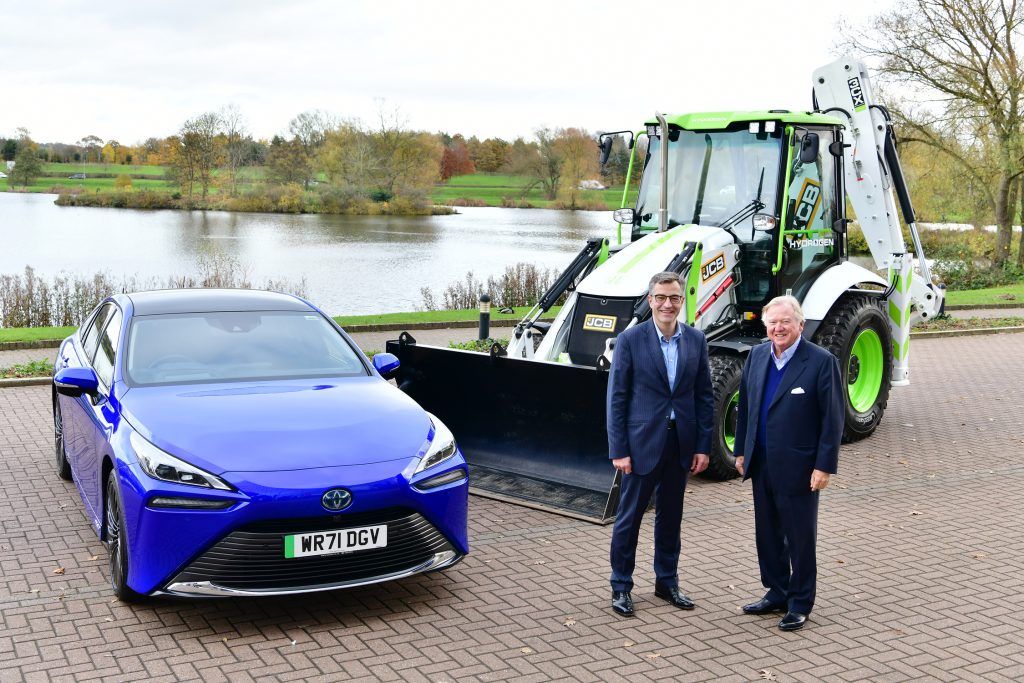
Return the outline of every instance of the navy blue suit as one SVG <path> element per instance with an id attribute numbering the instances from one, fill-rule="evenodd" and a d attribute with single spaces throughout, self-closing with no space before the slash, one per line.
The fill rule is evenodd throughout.
<path id="1" fill-rule="evenodd" d="M 616 591 L 631 591 L 637 541 L 642 518 L 653 493 L 657 489 L 654 568 L 658 585 L 667 588 L 678 587 L 677 567 L 680 548 L 680 529 L 684 491 L 694 453 L 710 453 L 713 424 L 713 397 L 706 340 L 701 332 L 683 324 L 681 328 L 674 386 L 670 389 L 665 360 L 658 339 L 660 334 L 651 319 L 617 335 L 607 397 L 607 421 L 610 460 L 630 456 L 632 473 L 623 476 L 618 510 L 611 542 L 612 589 Z M 674 423 L 668 420 L 674 411 Z"/>
<path id="2" fill-rule="evenodd" d="M 762 582 L 767 589 L 766 599 L 793 612 L 809 614 L 814 603 L 816 587 L 816 537 L 819 492 L 809 489 L 813 469 L 835 474 L 843 428 L 845 407 L 842 382 L 837 360 L 831 353 L 805 339 L 801 339 L 793 356 L 786 365 L 780 382 L 768 405 L 764 444 L 758 440 L 758 427 L 769 369 L 772 362 L 772 342 L 765 342 L 750 351 L 741 379 L 734 452 L 738 456 L 745 456 L 744 479 L 753 479 L 756 542 Z"/>

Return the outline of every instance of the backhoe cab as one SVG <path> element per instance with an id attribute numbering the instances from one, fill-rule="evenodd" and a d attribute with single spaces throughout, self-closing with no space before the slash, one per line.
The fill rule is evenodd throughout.
<path id="1" fill-rule="evenodd" d="M 605 395 L 616 335 L 651 316 L 645 297 L 650 276 L 665 269 L 680 273 L 685 284 L 685 304 L 679 320 L 703 330 L 709 342 L 716 407 L 716 432 L 708 475 L 719 480 L 734 477 L 733 438 L 740 374 L 748 349 L 764 340 L 761 307 L 774 296 L 789 293 L 801 300 L 806 318 L 804 334 L 837 355 L 847 387 L 845 438 L 852 441 L 871 434 L 882 418 L 891 386 L 907 383 L 910 320 L 939 313 L 944 294 L 928 275 L 886 110 L 872 103 L 870 82 L 862 63 L 843 58 L 814 72 L 815 112 L 759 111 L 655 116 L 638 134 L 647 138 L 646 156 L 640 160 L 630 132 L 630 175 L 637 162 L 644 167 L 635 205 L 618 210 L 616 239 L 591 239 L 553 286 L 515 328 L 508 349 L 495 348 L 487 355 L 417 345 L 407 333 L 386 347 L 401 358 L 400 384 L 410 395 L 450 425 L 471 465 L 471 485 L 475 492 L 602 523 L 614 519 L 619 479 L 607 459 Z M 882 275 L 847 261 L 845 198 L 849 198 Z M 896 212 L 895 192 L 908 223 L 923 276 L 914 276 L 914 254 L 907 251 Z M 564 295 L 567 299 L 552 323 L 538 320 Z M 607 135 L 601 141 L 602 159 L 612 148 Z M 631 187 L 628 175 L 623 204 Z"/>

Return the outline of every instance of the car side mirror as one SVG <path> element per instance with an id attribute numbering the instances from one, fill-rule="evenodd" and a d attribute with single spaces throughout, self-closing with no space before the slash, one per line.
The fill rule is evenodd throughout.
<path id="1" fill-rule="evenodd" d="M 614 142 L 614 138 L 610 136 L 603 138 L 599 144 L 600 150 L 600 166 L 605 166 L 610 156 Z"/>
<path id="2" fill-rule="evenodd" d="M 800 162 L 804 164 L 814 163 L 817 159 L 819 154 L 819 137 L 817 133 L 808 132 L 803 137 L 801 141 L 800 158 Z"/>
<path id="3" fill-rule="evenodd" d="M 399 359 L 393 354 L 389 353 L 379 353 L 374 355 L 372 362 L 378 373 L 385 379 L 391 379 L 396 375 L 400 365 Z"/>
<path id="4" fill-rule="evenodd" d="M 635 225 L 638 223 L 636 213 L 633 208 L 627 207 L 618 209 L 613 212 L 613 220 L 618 223 L 622 224 Z"/>
<path id="5" fill-rule="evenodd" d="M 85 394 L 95 397 L 98 393 L 99 382 L 97 375 L 91 368 L 81 367 L 65 368 L 57 372 L 53 379 L 56 390 L 59 394 L 71 397 L 79 397 Z"/>

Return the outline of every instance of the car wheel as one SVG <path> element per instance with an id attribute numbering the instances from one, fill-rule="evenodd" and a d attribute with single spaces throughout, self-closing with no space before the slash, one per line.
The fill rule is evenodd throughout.
<path id="1" fill-rule="evenodd" d="M 106 507 L 104 535 L 108 555 L 111 586 L 117 598 L 124 602 L 138 601 L 142 596 L 130 588 L 127 583 L 128 571 L 128 551 L 125 530 L 123 508 L 115 472 L 111 471 L 108 475 L 106 487 Z"/>
<path id="2" fill-rule="evenodd" d="M 71 468 L 66 456 L 62 413 L 59 400 L 54 402 L 53 418 L 54 416 L 54 437 L 55 461 L 57 473 L 60 478 L 66 481 L 73 481 Z"/>

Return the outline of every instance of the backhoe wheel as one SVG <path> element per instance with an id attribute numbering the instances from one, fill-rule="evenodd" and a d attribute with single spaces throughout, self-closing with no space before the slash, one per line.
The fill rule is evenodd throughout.
<path id="1" fill-rule="evenodd" d="M 856 441 L 871 435 L 882 418 L 890 391 L 893 358 L 891 333 L 888 320 L 882 310 L 880 300 L 871 296 L 847 294 L 840 298 L 821 325 L 815 336 L 815 341 L 837 357 L 845 389 L 846 408 L 843 441 Z"/>
<path id="2" fill-rule="evenodd" d="M 731 355 L 712 355 L 709 359 L 714 397 L 714 430 L 709 464 L 705 474 L 708 478 L 716 480 L 726 480 L 739 476 L 735 466 L 734 447 L 740 383 L 744 361 L 743 357 Z"/>

